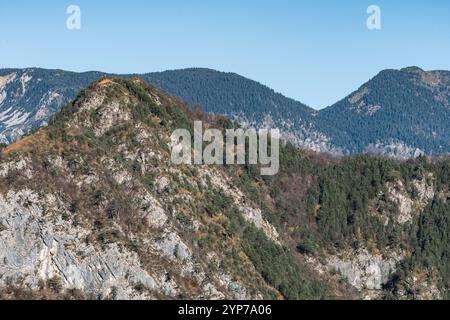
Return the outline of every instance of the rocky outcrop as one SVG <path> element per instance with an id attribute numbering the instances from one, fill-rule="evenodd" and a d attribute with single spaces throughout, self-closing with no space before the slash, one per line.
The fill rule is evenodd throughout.
<path id="1" fill-rule="evenodd" d="M 435 196 L 434 186 L 430 182 L 434 178 L 430 175 L 428 175 L 420 180 L 416 180 L 412 181 L 412 185 L 417 194 L 413 197 L 407 192 L 403 182 L 399 180 L 395 183 L 388 184 L 387 188 L 391 199 L 398 207 L 397 223 L 402 224 L 412 221 L 413 218 L 421 213 L 425 207 Z"/>
<path id="2" fill-rule="evenodd" d="M 394 270 L 395 272 L 396 265 L 402 258 L 402 256 L 394 253 L 390 254 L 390 256 L 386 258 L 380 255 L 376 255 L 369 253 L 367 249 L 362 249 L 356 252 L 353 252 L 341 257 L 333 256 L 328 259 L 327 266 L 329 270 L 334 270 L 340 272 L 347 280 L 350 284 L 360 290 L 364 289 L 373 290 L 381 290 L 383 285 L 389 280 L 389 277 Z"/>

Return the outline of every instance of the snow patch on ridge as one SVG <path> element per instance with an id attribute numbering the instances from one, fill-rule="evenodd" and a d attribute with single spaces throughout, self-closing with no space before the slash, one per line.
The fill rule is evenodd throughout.
<path id="1" fill-rule="evenodd" d="M 26 121 L 30 114 L 31 113 L 23 113 L 20 111 L 15 110 L 11 116 L 6 117 L 6 119 L 9 119 L 5 121 L 3 119 L 5 126 L 6 124 L 6 128 L 10 128 L 10 127 L 22 124 Z"/>
<path id="2" fill-rule="evenodd" d="M 32 76 L 27 73 L 24 73 L 20 78 L 21 83 L 22 87 L 22 96 L 24 96 L 26 92 L 27 86 L 29 81 L 31 81 L 32 77 Z"/>

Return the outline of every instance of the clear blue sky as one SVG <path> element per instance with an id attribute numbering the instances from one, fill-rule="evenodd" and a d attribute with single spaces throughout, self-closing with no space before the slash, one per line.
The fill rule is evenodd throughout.
<path id="1" fill-rule="evenodd" d="M 263 83 L 288 96 L 299 100 L 315 108 L 322 108 L 342 98 L 383 69 L 416 65 L 426 69 L 450 69 L 450 1 L 446 0 L 341 0 L 271 0 L 141 0 L 99 0 L 11 1 L 1 0 L 0 5 L 0 67 L 29 67 L 58 68 L 77 71 L 96 70 L 120 73 L 139 73 L 189 67 L 204 67 L 235 72 Z M 71 4 L 79 5 L 82 12 L 82 28 L 79 32 L 66 30 L 66 8 Z M 382 31 L 369 31 L 366 27 L 366 9 L 371 4 L 380 5 L 382 12 Z"/>

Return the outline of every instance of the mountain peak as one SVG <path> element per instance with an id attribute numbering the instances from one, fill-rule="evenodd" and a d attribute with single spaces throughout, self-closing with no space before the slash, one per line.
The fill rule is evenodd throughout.
<path id="1" fill-rule="evenodd" d="M 89 128 L 93 130 L 96 136 L 100 136 L 104 134 L 115 127 L 125 125 L 132 122 L 156 123 L 158 124 L 165 123 L 169 124 L 174 122 L 172 118 L 178 105 L 182 105 L 181 100 L 171 97 L 139 78 L 127 79 L 109 77 L 105 77 L 92 83 L 88 88 L 81 92 L 75 101 L 62 110 L 51 123 L 52 124 L 59 121 L 68 122 L 70 126 Z"/>

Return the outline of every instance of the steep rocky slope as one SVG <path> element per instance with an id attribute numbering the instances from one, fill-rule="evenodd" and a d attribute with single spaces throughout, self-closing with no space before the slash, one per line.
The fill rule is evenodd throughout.
<path id="1" fill-rule="evenodd" d="M 301 103 L 286 97 L 261 84 L 233 73 L 226 73 L 208 69 L 197 68 L 154 73 L 149 73 L 141 75 L 143 79 L 172 94 L 182 98 L 194 106 L 200 106 L 204 111 L 227 115 L 238 120 L 243 124 L 259 127 L 277 126 L 289 140 L 301 147 L 321 151 L 332 149 L 326 137 L 315 129 L 313 124 L 314 110 Z M 6 69 L 0 70 L 0 143 L 8 143 L 18 140 L 22 135 L 27 134 L 33 129 L 46 125 L 51 116 L 60 110 L 63 106 L 76 97 L 81 89 L 87 86 L 93 81 L 108 74 L 97 72 L 76 73 L 59 70 L 48 70 L 36 68 L 27 69 Z M 123 75 L 129 79 L 135 75 Z"/>
<path id="2" fill-rule="evenodd" d="M 241 233 L 248 232 L 263 239 L 275 258 L 281 254 L 281 261 L 287 258 L 277 232 L 262 216 L 262 212 L 234 185 L 222 170 L 212 167 L 171 166 L 170 161 L 170 133 L 174 128 L 191 126 L 188 111 L 182 103 L 139 81 L 127 81 L 116 79 L 105 79 L 92 85 L 54 119 L 49 126 L 7 147 L 1 154 L 0 172 L 0 287 L 9 292 L 17 292 L 19 287 L 28 293 L 51 289 L 90 297 L 135 299 L 154 298 L 201 298 L 210 299 L 225 298 L 240 299 L 279 298 L 283 296 L 283 289 L 274 288 L 275 283 L 267 280 L 256 268 L 243 249 L 245 238 Z M 320 297 L 320 291 L 297 290 L 292 298 Z M 293 262 L 285 277 L 299 276 L 298 266 Z M 315 281 L 307 279 L 301 283 L 307 284 Z"/>

